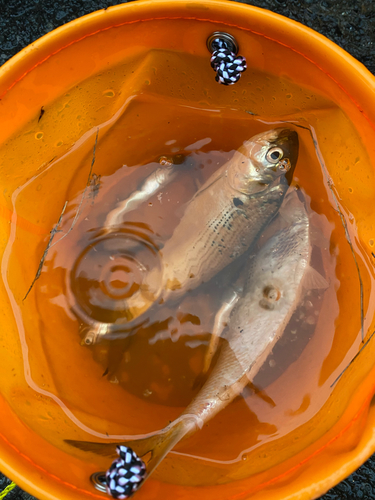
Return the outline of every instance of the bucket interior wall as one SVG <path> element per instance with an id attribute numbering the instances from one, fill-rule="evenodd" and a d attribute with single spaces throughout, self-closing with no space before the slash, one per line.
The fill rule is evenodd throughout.
<path id="1" fill-rule="evenodd" d="M 0 436 L 2 469 L 40 499 L 101 497 L 88 480 L 93 472 L 108 468 L 108 458 L 73 449 L 64 440 L 121 440 L 121 436 L 153 432 L 179 416 L 186 402 L 183 398 L 173 406 L 150 402 L 102 376 L 109 345 L 104 343 L 92 349 L 81 345 L 78 321 L 63 308 L 67 276 L 63 265 L 71 264 L 81 233 L 101 226 L 123 192 L 129 193 L 144 175 L 143 167 L 163 155 L 183 154 L 197 171 L 208 153 L 222 165 L 245 140 L 271 128 L 287 125 L 299 132 L 300 156 L 292 185 L 303 187 L 314 211 L 325 217 L 325 236 L 331 239 L 330 255 L 322 264 L 333 276 L 315 333 L 301 353 L 276 379 L 259 378 L 259 383 L 278 404 L 276 410 L 264 410 L 265 401 L 256 396 L 236 400 L 203 430 L 177 446 L 137 494 L 138 498 L 240 498 L 269 499 L 317 497 L 373 453 L 374 345 L 371 341 L 337 381 L 341 373 L 374 330 L 374 282 L 373 255 L 375 232 L 372 201 L 375 197 L 374 168 L 375 147 L 374 104 L 362 105 L 371 86 L 353 83 L 337 61 L 354 64 L 341 53 L 325 60 L 323 40 L 313 55 L 301 39 L 303 27 L 257 9 L 215 1 L 206 2 L 207 10 L 184 2 L 143 2 L 101 11 L 69 25 L 40 41 L 40 50 L 31 47 L 0 73 L 1 115 L 6 126 L 0 127 L 0 171 L 2 199 L 0 206 L 2 331 L 3 360 L 0 392 L 4 423 Z M 227 87 L 216 84 L 205 41 L 213 31 L 227 31 L 234 35 L 249 66 L 236 85 Z M 246 453 L 231 457 L 219 444 L 225 431 L 239 448 L 247 433 L 232 432 L 227 423 L 237 419 L 238 429 L 252 419 L 255 428 L 248 432 L 260 440 Z M 184 186 L 172 193 L 174 201 L 187 199 L 196 188 L 188 171 L 183 172 Z M 60 223 L 40 276 L 38 271 L 44 251 L 62 214 Z M 271 423 L 256 421 L 258 411 L 269 417 Z M 163 223 L 154 218 L 152 227 L 163 230 Z M 290 22 L 296 31 L 286 29 Z"/>

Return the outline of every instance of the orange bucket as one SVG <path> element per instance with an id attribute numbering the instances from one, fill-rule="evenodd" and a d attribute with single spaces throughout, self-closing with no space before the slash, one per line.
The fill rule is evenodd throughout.
<path id="1" fill-rule="evenodd" d="M 267 397 L 254 395 L 234 401 L 203 430 L 185 441 L 169 454 L 136 495 L 139 500 L 165 499 L 298 500 L 317 498 L 361 465 L 375 450 L 375 345 L 374 294 L 375 230 L 373 203 L 375 196 L 375 79 L 362 65 L 329 40 L 298 23 L 267 11 L 227 1 L 142 0 L 93 13 L 59 28 L 27 47 L 0 69 L 0 159 L 2 200 L 0 206 L 2 331 L 0 469 L 24 489 L 42 500 L 106 498 L 92 483 L 89 476 L 110 466 L 107 458 L 73 448 L 65 440 L 116 442 L 127 436 L 158 431 L 181 413 L 190 393 L 168 405 L 168 394 L 155 399 L 126 390 L 126 376 L 102 377 L 111 342 L 88 347 L 81 345 L 78 319 L 64 310 L 65 263 L 73 253 L 81 232 L 96 228 L 121 197 L 121 189 L 134 189 L 135 184 L 122 165 L 141 166 L 161 156 L 185 153 L 199 171 L 199 157 L 221 162 L 251 136 L 285 122 L 299 133 L 300 154 L 293 182 L 304 190 L 313 211 L 324 217 L 323 235 L 331 241 L 324 265 L 332 278 L 315 329 L 297 354 L 281 372 L 260 384 Z M 216 84 L 206 41 L 216 30 L 234 36 L 249 68 L 232 87 Z M 182 188 L 170 196 L 175 204 L 185 192 Z M 187 173 L 184 179 L 186 192 L 194 188 Z M 44 260 L 42 255 L 51 237 L 55 237 Z M 201 360 L 197 358 L 190 368 L 199 372 Z M 222 439 L 232 447 L 221 446 Z"/>

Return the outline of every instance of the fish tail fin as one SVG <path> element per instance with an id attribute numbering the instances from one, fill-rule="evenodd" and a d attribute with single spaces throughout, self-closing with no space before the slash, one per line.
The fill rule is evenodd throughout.
<path id="1" fill-rule="evenodd" d="M 173 423 L 161 432 L 149 438 L 131 442 L 130 447 L 137 452 L 136 453 L 141 455 L 146 464 L 147 475 L 150 475 L 152 471 L 156 468 L 163 459 L 174 447 L 189 431 L 190 427 L 185 425 L 184 420 L 177 419 L 179 420 Z"/>
<path id="2" fill-rule="evenodd" d="M 142 459 L 146 466 L 146 473 L 148 477 L 155 468 L 156 468 L 166 455 L 178 442 L 196 426 L 196 422 L 186 416 L 182 416 L 171 424 L 159 432 L 144 438 L 119 443 L 99 443 L 71 440 L 65 440 L 66 443 L 81 450 L 113 458 L 117 457 L 116 446 L 125 446 L 132 449 L 136 453 L 138 457 Z"/>

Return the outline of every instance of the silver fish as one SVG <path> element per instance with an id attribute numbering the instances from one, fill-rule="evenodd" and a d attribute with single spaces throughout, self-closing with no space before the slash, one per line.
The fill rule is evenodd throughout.
<path id="1" fill-rule="evenodd" d="M 217 362 L 203 387 L 179 418 L 153 436 L 143 439 L 121 444 L 131 447 L 140 457 L 151 456 L 146 465 L 146 478 L 150 475 L 168 452 L 183 438 L 201 429 L 205 423 L 216 415 L 235 399 L 249 382 L 253 380 L 275 344 L 283 333 L 287 324 L 303 297 L 305 289 L 312 287 L 325 288 L 327 284 L 324 278 L 310 266 L 312 248 L 308 217 L 304 206 L 294 191 L 281 211 L 286 225 L 267 241 L 257 254 L 249 259 L 245 271 L 245 281 L 243 294 L 234 306 L 228 321 L 228 326 L 224 332 Z M 108 456 L 114 456 L 115 444 L 67 441 L 80 449 Z M 274 221 L 275 228 L 281 227 Z"/>
<path id="2" fill-rule="evenodd" d="M 232 158 L 209 178 L 187 205 L 186 209 L 179 223 L 161 251 L 163 267 L 162 273 L 157 269 L 151 269 L 141 286 L 141 294 L 134 300 L 131 296 L 127 301 L 126 321 L 139 317 L 155 303 L 181 297 L 187 291 L 195 288 L 208 281 L 221 270 L 250 248 L 265 226 L 272 220 L 278 211 L 288 188 L 287 173 L 288 177 L 292 175 L 298 156 L 298 134 L 290 129 L 279 128 L 256 135 L 242 145 Z M 120 336 L 125 324 L 114 324 L 104 328 L 95 328 L 95 332 L 87 332 L 91 342 L 96 342 L 117 332 Z"/>
<path id="3" fill-rule="evenodd" d="M 137 190 L 131 194 L 128 198 L 118 203 L 115 209 L 108 213 L 104 225 L 104 229 L 112 229 L 122 223 L 126 214 L 137 209 L 140 205 L 146 201 L 162 187 L 164 187 L 174 179 L 178 173 L 178 168 L 175 166 L 184 162 L 184 156 L 179 154 L 173 157 L 161 156 L 159 159 L 159 163 L 163 166 L 158 168 L 147 177 L 144 180 Z"/>

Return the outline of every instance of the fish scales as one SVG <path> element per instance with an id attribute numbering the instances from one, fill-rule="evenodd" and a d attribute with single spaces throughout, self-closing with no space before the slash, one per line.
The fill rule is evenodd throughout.
<path id="1" fill-rule="evenodd" d="M 294 193 L 283 212 L 289 217 L 289 225 L 277 233 L 264 245 L 255 258 L 250 259 L 245 272 L 246 278 L 243 294 L 230 315 L 228 327 L 223 335 L 223 345 L 216 365 L 207 382 L 193 402 L 185 410 L 186 414 L 194 414 L 205 421 L 211 418 L 235 397 L 255 376 L 285 329 L 288 322 L 302 297 L 305 276 L 310 270 L 309 265 L 312 247 L 309 230 L 309 220 L 303 205 Z"/>
<path id="2" fill-rule="evenodd" d="M 151 453 L 151 458 L 147 464 L 147 478 L 166 454 L 183 438 L 202 428 L 205 423 L 216 415 L 235 399 L 249 382 L 252 382 L 285 329 L 292 315 L 303 298 L 304 291 L 312 284 L 311 277 L 317 272 L 310 267 L 312 248 L 309 219 L 304 205 L 298 198 L 296 192 L 292 192 L 282 210 L 282 216 L 287 226 L 281 229 L 277 220 L 271 224 L 276 231 L 255 255 L 249 257 L 244 273 L 246 277 L 243 293 L 230 314 L 227 328 L 223 334 L 223 340 L 216 364 L 199 393 L 177 419 L 164 429 L 150 437 L 124 444 L 133 448 L 141 456 Z M 113 451 L 114 444 L 105 444 L 70 441 L 76 447 L 109 456 Z M 320 275 L 320 281 L 315 275 L 315 286 L 321 287 L 325 280 Z"/>
<path id="3" fill-rule="evenodd" d="M 298 135 L 294 130 L 280 128 L 261 133 L 244 142 L 231 159 L 211 176 L 187 205 L 180 221 L 173 233 L 160 252 L 162 265 L 161 270 L 156 267 L 150 269 L 140 285 L 138 293 L 118 303 L 117 308 L 123 312 L 123 318 L 113 323 L 101 323 L 90 319 L 90 325 L 83 342 L 88 345 L 104 338 L 127 336 L 130 329 L 139 324 L 152 305 L 161 304 L 170 299 L 178 298 L 188 291 L 208 281 L 234 260 L 245 252 L 256 240 L 259 234 L 275 215 L 280 207 L 288 185 L 286 175 L 291 176 L 298 158 Z M 123 201 L 120 206 L 125 206 L 127 202 Z"/>
<path id="4" fill-rule="evenodd" d="M 262 192 L 249 196 L 241 195 L 227 185 L 224 175 L 211 187 L 202 192 L 188 207 L 182 221 L 176 229 L 172 237 L 166 244 L 162 252 L 165 269 L 163 277 L 163 299 L 169 297 L 173 291 L 176 296 L 185 292 L 187 288 L 194 288 L 201 283 L 209 280 L 223 268 L 246 251 L 256 239 L 263 228 L 275 215 L 279 209 L 284 195 L 288 187 L 287 183 L 277 180 L 277 184 Z M 178 287 L 176 290 L 168 290 L 168 281 Z M 240 200 L 242 204 L 237 208 L 233 200 Z"/>
<path id="5" fill-rule="evenodd" d="M 156 271 L 151 271 L 143 286 L 147 294 L 166 300 L 171 297 L 175 298 L 209 280 L 236 258 L 243 254 L 256 240 L 260 232 L 272 219 L 280 207 L 288 187 L 288 183 L 285 176 L 288 171 L 294 169 L 298 155 L 298 137 L 296 132 L 286 129 L 275 129 L 257 135 L 245 142 L 232 158 L 209 178 L 189 203 L 178 225 L 162 250 L 163 272 L 161 279 Z M 271 157 L 275 152 L 276 158 Z"/>

